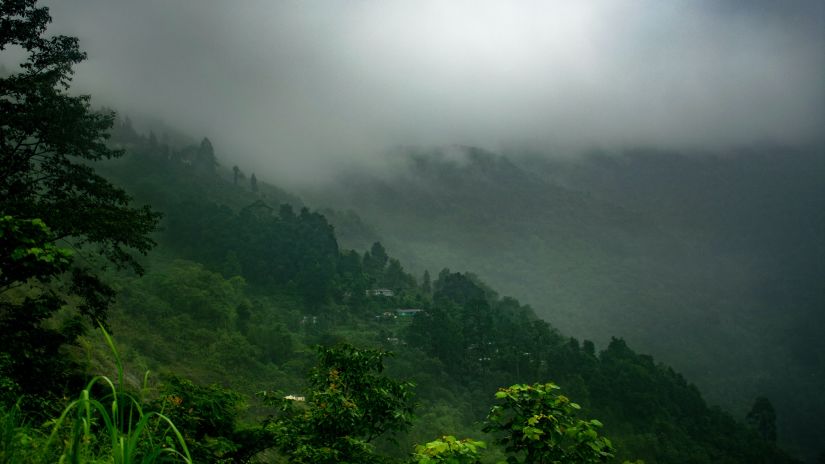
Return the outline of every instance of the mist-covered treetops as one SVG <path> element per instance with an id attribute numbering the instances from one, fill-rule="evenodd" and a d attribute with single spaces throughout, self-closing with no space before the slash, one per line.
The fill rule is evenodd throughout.
<path id="1" fill-rule="evenodd" d="M 75 37 L 47 33 L 51 14 L 32 0 L 0 2 L 0 51 L 17 50 L 24 61 L 0 79 L 0 338 L 0 460 L 6 462 L 249 462 L 500 463 L 504 462 L 793 463 L 792 455 L 813 456 L 818 425 L 788 405 L 788 396 L 819 412 L 821 398 L 802 394 L 818 385 L 819 346 L 797 317 L 816 314 L 819 247 L 810 246 L 824 222 L 817 200 L 819 159 L 804 153 L 784 165 L 771 156 L 750 156 L 753 166 L 742 174 L 735 161 L 700 158 L 592 157 L 570 163 L 459 146 L 455 152 L 412 150 L 402 154 L 399 171 L 347 173 L 324 191 L 305 192 L 306 202 L 269 182 L 258 166 L 245 166 L 218 134 L 190 137 L 142 125 L 108 110 L 95 110 L 69 88 L 74 67 L 86 58 Z M 808 369 L 815 375 L 789 378 L 783 388 L 749 378 L 756 365 L 741 362 L 716 371 L 724 392 L 745 386 L 723 410 L 707 400 L 689 376 L 635 349 L 637 339 L 679 362 L 679 344 L 695 347 L 700 359 L 733 332 L 719 360 L 741 360 L 741 349 L 767 354 L 765 347 L 793 332 L 799 337 L 763 360 L 768 372 L 785 359 L 790 373 Z M 740 193 L 755 191 L 768 179 L 780 180 L 752 206 Z M 707 196 L 685 194 L 682 179 L 698 180 Z M 786 209 L 775 198 L 788 192 L 803 200 Z M 665 205 L 646 199 L 646 185 L 663 194 Z M 687 200 L 691 210 L 670 215 L 671 205 Z M 716 274 L 702 274 L 704 258 L 721 268 Z M 777 269 L 790 278 L 769 284 Z M 748 291 L 753 283 L 764 284 L 758 296 Z M 775 317 L 772 305 L 795 317 Z M 576 314 L 582 331 L 569 330 Z M 763 216 L 784 226 L 762 225 Z M 526 299 L 523 290 L 540 289 Z"/>

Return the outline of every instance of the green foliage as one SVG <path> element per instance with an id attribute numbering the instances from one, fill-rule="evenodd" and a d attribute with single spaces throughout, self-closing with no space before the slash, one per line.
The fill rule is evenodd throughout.
<path id="1" fill-rule="evenodd" d="M 169 213 L 170 221 L 177 225 L 168 232 L 182 238 L 182 229 L 198 239 L 176 241 L 165 250 L 173 256 L 186 256 L 206 264 L 179 263 L 180 273 L 159 263 L 155 268 L 157 274 L 125 285 L 132 318 L 144 318 L 140 326 L 149 341 L 139 344 L 140 352 L 160 356 L 161 362 L 203 382 L 227 382 L 248 392 L 261 389 L 273 379 L 290 392 L 301 391 L 300 376 L 307 361 L 301 347 L 322 340 L 347 340 L 387 347 L 400 354 L 387 364 L 395 373 L 414 373 L 423 405 L 420 413 L 441 434 L 468 434 L 487 411 L 487 392 L 499 385 L 555 378 L 597 417 L 607 421 L 618 459 L 637 458 L 659 463 L 760 462 L 751 458 L 761 455 L 776 462 L 786 462 L 779 451 L 756 447 L 730 417 L 707 407 L 697 389 L 670 369 L 636 353 L 619 339 L 598 355 L 595 345 L 560 336 L 547 322 L 537 319 L 531 308 L 511 298 L 501 298 L 474 275 L 442 272 L 433 286 L 438 298 L 419 300 L 424 311 L 408 322 L 374 317 L 402 306 L 408 297 L 363 297 L 368 278 L 358 253 L 327 250 L 335 264 L 331 270 L 331 297 L 313 306 L 298 293 L 295 278 L 274 277 L 294 264 L 303 266 L 298 249 L 318 247 L 324 229 L 318 220 L 317 234 L 290 234 L 288 224 L 301 223 L 301 215 L 285 206 L 276 214 L 261 204 L 238 213 L 222 206 L 193 202 Z M 355 437 L 345 446 L 341 437 L 335 447 L 368 460 L 379 454 L 391 455 L 433 435 L 423 422 L 408 435 L 398 436 L 404 447 L 374 439 L 374 447 Z M 221 277 L 200 278 L 199 273 L 226 269 L 227 243 L 232 245 L 248 287 L 239 287 L 236 296 L 225 300 L 209 289 L 222 289 Z M 185 322 L 190 312 L 194 316 L 215 302 L 238 322 L 217 330 L 196 320 Z M 286 454 L 304 459 L 335 460 L 333 449 L 307 439 Z M 291 415 L 301 416 L 310 403 L 290 401 L 268 428 L 271 433 Z M 383 279 L 391 261 L 389 257 L 378 279 Z M 177 282 L 156 285 L 174 274 Z M 163 323 L 151 330 L 153 318 L 162 318 Z M 263 279 L 250 269 L 263 269 Z M 295 419 L 296 431 L 306 425 Z M 493 443 L 490 454 L 501 453 Z M 199 304 L 188 304 L 190 294 Z M 257 229 L 254 223 L 270 224 Z"/>
<path id="2" fill-rule="evenodd" d="M 403 287 L 410 283 L 400 263 L 376 247 L 376 271 L 371 276 L 359 253 L 339 251 L 334 233 L 322 215 L 285 206 L 274 210 L 265 203 L 270 196 L 251 198 L 247 190 L 233 186 L 230 171 L 221 176 L 199 176 L 144 148 L 123 165 L 108 165 L 124 169 L 132 186 L 145 180 L 130 174 L 138 171 L 166 182 L 141 186 L 168 209 L 164 254 L 151 257 L 149 279 L 122 279 L 121 303 L 129 311 L 117 314 L 117 326 L 135 349 L 136 358 L 207 384 L 231 385 L 247 393 L 275 384 L 291 392 L 302 391 L 301 375 L 310 361 L 302 347 L 323 340 L 347 340 L 391 348 L 400 355 L 387 363 L 389 372 L 415 375 L 423 418 L 410 434 L 398 436 L 403 447 L 378 438 L 369 443 L 366 436 L 331 435 L 329 447 L 309 425 L 323 424 L 324 412 L 351 422 L 358 416 L 339 395 L 317 396 L 318 401 L 283 401 L 283 395 L 275 395 L 283 409 L 269 424 L 268 431 L 289 443 L 279 447 L 287 458 L 307 462 L 345 460 L 365 462 L 400 453 L 436 434 L 471 436 L 471 424 L 481 419 L 488 408 L 488 392 L 496 386 L 556 379 L 595 416 L 608 423 L 618 459 L 641 457 L 650 462 L 675 463 L 789 462 L 783 453 L 763 443 L 724 413 L 707 407 L 697 389 L 671 369 L 635 352 L 618 339 L 599 355 L 595 345 L 560 336 L 548 323 L 537 319 L 531 308 L 511 298 L 501 298 L 474 275 L 442 272 L 433 284 L 434 298 L 406 289 L 391 297 L 368 296 L 366 290 L 390 282 Z M 226 459 L 233 445 L 205 434 L 197 443 L 212 448 L 214 459 Z M 425 312 L 404 321 L 376 316 L 400 307 L 420 307 Z M 225 432 L 221 436 L 238 445 L 238 434 Z M 492 442 L 488 460 L 502 451 Z M 250 415 L 262 412 L 251 402 Z M 131 135 L 141 145 L 141 135 Z"/>
<path id="3" fill-rule="evenodd" d="M 821 147 L 797 148 L 758 144 L 746 149 L 714 154 L 664 152 L 656 149 L 601 152 L 582 157 L 502 156 L 466 146 L 450 151 L 463 153 L 458 163 L 443 150 L 406 149 L 394 158 L 409 162 L 385 177 L 367 169 L 343 173 L 339 180 L 325 183 L 314 197 L 315 202 L 342 209 L 355 208 L 359 216 L 382 233 L 379 239 L 412 269 L 437 269 L 445 265 L 473 270 L 501 291 L 531 302 L 538 315 L 570 335 L 585 334 L 603 348 L 612 335 L 631 337 L 634 345 L 665 359 L 702 388 L 706 399 L 731 411 L 747 410 L 757 394 L 769 394 L 779 414 L 778 443 L 800 450 L 812 461 L 825 435 L 825 372 L 825 337 L 821 337 L 824 304 L 825 247 L 820 246 L 825 232 L 825 161 Z M 341 245 L 366 249 L 363 238 L 338 235 Z M 570 389 L 570 383 L 553 372 L 544 378 L 554 378 Z"/>
<path id="4" fill-rule="evenodd" d="M 597 434 L 602 425 L 598 420 L 584 420 L 574 417 L 581 406 L 572 402 L 565 396 L 558 393 L 559 387 L 551 382 L 545 384 L 523 385 L 518 384 L 507 388 L 501 388 L 494 396 L 504 404 L 498 404 L 490 410 L 484 431 L 503 435 L 496 440 L 512 455 L 508 458 L 508 463 L 553 463 L 557 462 L 591 464 L 606 462 L 614 456 L 614 450 L 610 440 Z"/>
<path id="5" fill-rule="evenodd" d="M 41 450 L 40 462 L 49 462 L 54 447 L 62 448 L 58 453 L 60 462 L 75 463 L 87 462 L 102 459 L 119 464 L 165 462 L 169 461 L 193 463 L 182 435 L 168 417 L 158 412 L 144 412 L 142 401 L 125 391 L 123 367 L 114 343 L 105 330 L 101 329 L 115 359 L 118 377 L 116 384 L 106 376 L 95 376 L 81 392 L 77 399 L 69 403 L 54 423 L 52 430 Z M 97 400 L 93 392 L 99 386 L 109 392 Z"/>
<path id="6" fill-rule="evenodd" d="M 25 220 L 7 215 L 0 217 L 0 313 L 0 335 L 5 340 L 0 350 L 0 403 L 8 407 L 18 403 L 28 409 L 43 410 L 46 403 L 45 397 L 55 394 L 68 377 L 67 373 L 71 363 L 55 355 L 61 345 L 71 340 L 77 333 L 76 327 L 69 326 L 61 330 L 45 327 L 43 323 L 59 309 L 64 300 L 48 289 L 72 264 L 72 252 L 54 245 L 54 233 L 39 219 Z"/>
<path id="7" fill-rule="evenodd" d="M 168 224 L 168 242 L 188 258 L 197 259 L 215 269 L 227 269 L 227 254 L 232 252 L 233 267 L 242 271 L 243 277 L 251 283 L 266 286 L 286 287 L 305 298 L 308 305 L 316 307 L 324 303 L 331 297 L 335 282 L 339 250 L 332 228 L 320 214 L 311 212 L 304 207 L 297 215 L 288 205 L 284 205 L 277 215 L 273 213 L 272 208 L 261 202 L 254 203 L 237 213 L 224 206 L 200 202 L 178 205 Z"/>
<path id="8" fill-rule="evenodd" d="M 12 464 L 26 462 L 31 462 L 35 453 L 34 440 L 31 436 L 33 432 L 27 425 L 19 406 L 15 405 L 9 408 L 0 407 L 0 463 L 5 464 Z"/>
<path id="9" fill-rule="evenodd" d="M 764 440 L 771 442 L 776 442 L 776 413 L 770 401 L 765 397 L 758 397 L 755 401 L 751 409 L 747 415 L 747 422 L 760 436 Z"/>
<path id="10" fill-rule="evenodd" d="M 105 144 L 114 115 L 91 111 L 88 96 L 74 96 L 67 93 L 73 66 L 85 58 L 76 38 L 57 35 L 46 37 L 46 27 L 51 20 L 47 8 L 36 6 L 35 0 L 4 1 L 0 7 L 0 52 L 16 45 L 25 56 L 19 71 L 0 78 L 0 216 L 2 220 L 0 244 L 0 338 L 5 339 L 0 351 L 8 356 L 0 376 L 10 383 L 31 388 L 37 382 L 42 386 L 33 388 L 38 396 L 56 392 L 66 380 L 67 363 L 59 361 L 58 349 L 79 335 L 81 326 L 76 318 L 64 327 L 46 328 L 42 324 L 64 307 L 71 307 L 90 320 L 103 320 L 115 292 L 99 278 L 99 271 L 106 265 L 97 256 L 118 268 L 142 269 L 130 251 L 147 252 L 154 244 L 149 235 L 160 217 L 147 207 L 132 208 L 127 194 L 94 172 L 89 163 L 123 155 Z M 75 256 L 54 244 L 62 241 L 76 250 Z"/>
<path id="11" fill-rule="evenodd" d="M 365 253 L 363 261 L 364 269 L 367 274 L 374 279 L 377 280 L 382 276 L 385 268 L 389 259 L 385 249 L 380 242 L 375 242 L 371 247 L 369 252 Z"/>
<path id="12" fill-rule="evenodd" d="M 272 438 L 261 428 L 249 429 L 239 429 L 238 418 L 245 405 L 241 397 L 237 392 L 215 385 L 205 387 L 196 385 L 190 381 L 173 376 L 163 385 L 160 399 L 156 401 L 155 407 L 160 410 L 175 423 L 185 440 L 191 452 L 194 462 L 205 463 L 244 462 L 260 451 L 272 446 Z"/>
<path id="13" fill-rule="evenodd" d="M 279 415 L 268 422 L 266 428 L 275 435 L 278 449 L 296 463 L 359 463 L 380 462 L 382 458 L 375 453 L 370 443 L 383 434 L 405 430 L 410 425 L 413 406 L 411 384 L 392 380 L 383 375 L 383 360 L 389 353 L 368 349 L 358 349 L 350 345 L 341 345 L 327 348 L 318 347 L 318 365 L 310 376 L 310 391 L 305 398 L 285 397 L 279 393 L 265 394 L 265 401 L 279 408 Z"/>
<path id="14" fill-rule="evenodd" d="M 240 277 L 225 279 L 219 274 L 204 269 L 202 265 L 184 261 L 176 261 L 163 268 L 163 272 L 151 274 L 140 279 L 139 287 L 150 290 L 153 295 L 162 299 L 165 305 L 155 308 L 144 308 L 145 302 L 135 301 L 135 311 L 155 311 L 158 316 L 170 318 L 177 316 L 186 316 L 187 323 L 194 326 L 226 329 L 236 322 L 236 307 L 244 302 L 243 288 L 245 284 L 244 279 Z"/>
<path id="15" fill-rule="evenodd" d="M 479 464 L 480 450 L 486 447 L 486 443 L 466 438 L 458 441 L 454 436 L 442 436 L 441 438 L 425 444 L 416 446 L 413 458 L 413 462 L 417 464 Z"/>
<path id="16" fill-rule="evenodd" d="M 30 279 L 48 281 L 68 270 L 72 260 L 72 251 L 65 248 L 59 248 L 54 244 L 55 236 L 41 219 L 16 219 L 9 215 L 0 217 L 0 267 L 3 271 L 0 277 L 0 291 L 4 291 L 14 284 L 20 285 Z"/>
<path id="17" fill-rule="evenodd" d="M 122 156 L 123 152 L 110 149 L 106 144 L 107 130 L 112 126 L 113 114 L 91 112 L 87 96 L 73 96 L 66 93 L 72 71 L 72 66 L 85 58 L 85 54 L 79 50 L 76 38 L 63 36 L 43 37 L 50 17 L 46 8 L 37 8 L 34 0 L 3 2 L 1 21 L 0 51 L 10 45 L 18 45 L 25 50 L 27 59 L 21 65 L 21 72 L 0 78 L 0 124 L 4 129 L 0 134 L 0 202 L 3 214 L 22 219 L 40 218 L 53 231 L 55 239 L 72 238 L 74 246 L 93 244 L 96 251 L 118 267 L 141 268 L 128 249 L 145 253 L 154 245 L 148 235 L 155 227 L 159 216 L 148 208 L 130 208 L 128 195 L 95 173 L 87 162 Z M 97 305 L 87 309 L 96 313 L 105 309 Z M 93 299 L 93 295 L 78 293 L 86 299 Z"/>
<path id="18" fill-rule="evenodd" d="M 213 147 L 211 141 L 207 138 L 203 138 L 196 154 L 194 162 L 195 167 L 198 172 L 204 174 L 210 174 L 214 175 L 217 163 Z"/>

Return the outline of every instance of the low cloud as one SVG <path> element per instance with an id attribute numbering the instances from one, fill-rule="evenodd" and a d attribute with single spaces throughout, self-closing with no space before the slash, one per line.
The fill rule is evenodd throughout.
<path id="1" fill-rule="evenodd" d="M 514 144 L 565 152 L 587 147 L 650 144 L 674 148 L 715 148 L 768 141 L 795 145 L 821 142 L 825 118 L 825 6 L 821 1 L 761 2 L 659 1 L 506 1 L 502 0 L 266 1 L 78 0 L 52 3 L 53 31 L 78 36 L 90 59 L 78 67 L 74 88 L 124 112 L 156 115 L 194 135 L 208 135 L 225 158 L 276 180 L 323 178 L 344 163 L 369 162 L 390 146 L 460 144 L 496 149 Z"/>

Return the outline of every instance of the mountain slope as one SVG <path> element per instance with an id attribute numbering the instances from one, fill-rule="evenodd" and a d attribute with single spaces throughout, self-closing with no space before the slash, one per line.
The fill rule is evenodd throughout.
<path id="1" fill-rule="evenodd" d="M 364 170 L 341 174 L 339 182 L 302 193 L 310 203 L 357 211 L 387 245 L 415 270 L 449 268 L 470 269 L 505 292 L 531 302 L 539 315 L 567 332 L 593 339 L 602 346 L 615 334 L 677 366 L 709 392 L 711 400 L 744 414 L 755 396 L 767 394 L 778 402 L 781 440 L 813 455 L 825 431 L 814 417 L 825 411 L 815 392 L 825 388 L 822 344 L 812 321 L 822 321 L 822 249 L 825 172 L 818 154 L 750 153 L 724 158 L 706 156 L 688 157 L 656 152 L 566 160 L 520 157 L 513 160 L 474 148 L 454 147 L 434 150 L 407 149 L 393 155 L 396 168 L 385 176 Z M 341 237 L 342 243 L 357 245 L 358 235 Z M 800 395 L 812 399 L 803 406 L 791 399 Z"/>
<path id="2" fill-rule="evenodd" d="M 618 443 L 620 458 L 641 458 L 648 462 L 794 462 L 787 455 L 719 410 L 707 406 L 696 388 L 671 369 L 631 350 L 623 340 L 613 339 L 598 353 L 593 344 L 562 336 L 546 322 L 537 319 L 533 310 L 512 298 L 502 297 L 473 275 L 442 271 L 435 279 L 418 282 L 377 243 L 364 254 L 341 250 L 325 217 L 304 208 L 297 212 L 288 205 L 272 208 L 260 187 L 257 192 L 213 171 L 184 163 L 179 155 L 166 156 L 144 138 L 135 137 L 129 158 L 107 165 L 107 173 L 137 195 L 150 194 L 166 215 L 158 239 L 162 246 L 147 259 L 148 276 L 117 276 L 120 295 L 111 322 L 128 362 L 173 376 L 183 375 L 201 382 L 218 382 L 249 395 L 260 389 L 283 388 L 299 394 L 305 385 L 301 378 L 311 360 L 307 347 L 344 340 L 392 349 L 398 354 L 388 368 L 397 377 L 413 377 L 421 403 L 419 423 L 396 444 L 382 441 L 378 446 L 391 456 L 404 457 L 414 444 L 432 439 L 434 434 L 459 433 L 481 438 L 476 424 L 489 408 L 496 387 L 513 383 L 556 380 L 592 414 L 605 420 L 605 432 Z M 397 308 L 418 308 L 424 310 L 412 319 L 390 317 Z M 256 402 L 247 420 L 259 420 L 265 413 Z M 365 291 L 377 287 L 389 288 L 395 295 L 385 296 Z M 492 460 L 502 451 L 493 448 Z"/>

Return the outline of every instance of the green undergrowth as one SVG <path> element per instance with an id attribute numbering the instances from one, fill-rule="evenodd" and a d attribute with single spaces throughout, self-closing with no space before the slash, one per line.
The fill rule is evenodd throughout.
<path id="1" fill-rule="evenodd" d="M 26 420 L 17 405 L 0 412 L 0 463 L 112 463 L 119 464 L 167 462 L 193 462 L 183 435 L 163 411 L 152 410 L 146 396 L 149 372 L 145 374 L 142 388 L 135 392 L 127 387 L 124 368 L 114 342 L 105 329 L 101 328 L 101 333 L 116 367 L 115 379 L 102 375 L 94 376 L 74 400 L 66 399 L 66 405 L 59 415 L 38 427 Z"/>

